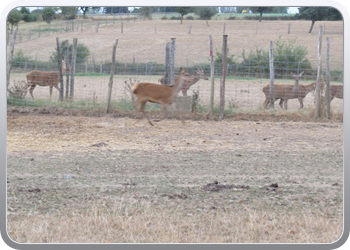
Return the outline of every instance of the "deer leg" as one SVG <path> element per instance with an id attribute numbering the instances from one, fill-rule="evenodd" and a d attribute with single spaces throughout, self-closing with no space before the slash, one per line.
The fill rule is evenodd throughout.
<path id="1" fill-rule="evenodd" d="M 283 105 L 284 99 L 281 98 L 279 104 L 279 105 L 283 110 Z"/>
<path id="2" fill-rule="evenodd" d="M 286 111 L 287 109 L 287 105 L 288 99 L 285 99 L 284 102 L 284 107 Z"/>
<path id="3" fill-rule="evenodd" d="M 298 109 L 302 109 L 303 107 L 303 98 L 298 98 L 300 103 L 300 108 Z"/>
<path id="4" fill-rule="evenodd" d="M 34 101 L 33 91 L 36 86 L 37 85 L 31 85 L 29 91 L 32 98 Z"/>
<path id="5" fill-rule="evenodd" d="M 142 102 L 141 105 L 141 106 L 140 108 L 142 113 L 144 116 L 144 118 L 145 116 L 151 126 L 153 126 L 153 125 L 149 118 L 144 109 L 145 109 L 146 102 Z"/>
<path id="6" fill-rule="evenodd" d="M 269 100 L 267 96 L 263 104 L 263 108 L 266 109 L 269 103 Z"/>
<path id="7" fill-rule="evenodd" d="M 50 99 L 51 101 L 52 94 L 53 86 L 49 86 L 50 90 Z"/>

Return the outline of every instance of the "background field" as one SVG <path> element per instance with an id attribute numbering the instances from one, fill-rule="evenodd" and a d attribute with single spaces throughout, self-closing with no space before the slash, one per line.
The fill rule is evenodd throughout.
<path id="1" fill-rule="evenodd" d="M 257 49 L 268 50 L 270 41 L 282 41 L 286 42 L 295 41 L 295 45 L 301 45 L 306 46 L 308 52 L 307 59 L 311 62 L 313 69 L 317 68 L 318 25 L 322 25 L 324 29 L 322 56 L 323 60 L 323 71 L 325 72 L 326 51 L 325 46 L 327 36 L 330 40 L 331 52 L 330 65 L 333 72 L 339 71 L 337 76 L 331 79 L 331 84 L 342 84 L 343 60 L 343 22 L 317 22 L 312 33 L 308 33 L 311 23 L 310 21 L 265 21 L 259 22 L 255 20 L 211 20 L 208 27 L 205 21 L 197 20 L 184 20 L 182 26 L 179 20 L 162 20 L 140 21 L 123 22 L 123 33 L 121 33 L 120 22 L 110 23 L 106 26 L 101 26 L 98 32 L 93 28 L 79 29 L 73 32 L 55 34 L 22 42 L 17 44 L 15 51 L 22 51 L 30 58 L 39 60 L 48 61 L 56 46 L 56 36 L 62 41 L 68 39 L 71 43 L 73 38 L 78 38 L 78 43 L 84 43 L 90 50 L 89 65 L 95 64 L 97 69 L 92 72 L 99 72 L 99 66 L 111 61 L 112 46 L 115 39 L 119 39 L 116 55 L 116 60 L 122 64 L 141 63 L 149 63 L 149 68 L 141 68 L 133 73 L 125 67 L 118 69 L 115 78 L 113 100 L 127 97 L 123 90 L 124 81 L 132 77 L 145 81 L 157 83 L 159 78 L 165 73 L 165 68 L 155 69 L 158 73 L 150 75 L 153 63 L 165 63 L 165 47 L 172 37 L 176 37 L 175 67 L 194 68 L 201 64 L 209 63 L 209 34 L 213 37 L 214 54 L 221 52 L 223 28 L 228 36 L 228 44 L 229 52 L 237 62 L 241 62 L 243 50 L 246 54 Z M 262 92 L 262 87 L 268 83 L 269 75 L 257 75 L 246 69 L 245 78 L 227 78 L 226 99 L 246 111 L 261 108 L 265 98 Z M 100 102 L 106 100 L 109 77 L 109 73 L 91 75 L 91 66 L 85 69 L 85 65 L 79 65 L 78 69 L 87 73 L 87 77 L 77 77 L 77 85 L 75 91 L 75 99 L 91 100 L 97 95 Z M 189 90 L 188 94 L 191 95 L 193 90 L 199 91 L 201 103 L 207 106 L 209 98 L 210 81 L 201 80 Z M 35 66 L 31 64 L 23 65 L 11 74 L 11 81 L 25 80 L 25 73 Z M 294 84 L 292 73 L 298 73 L 296 68 L 294 72 L 286 71 L 282 79 L 276 79 L 275 84 Z M 37 99 L 48 99 L 49 91 L 47 87 L 36 87 L 34 94 Z M 215 102 L 218 103 L 219 87 L 221 72 L 215 71 L 216 79 Z M 308 84 L 316 80 L 316 75 L 306 75 L 301 79 L 300 84 Z M 332 101 L 332 108 L 334 112 L 342 112 L 342 100 Z M 311 92 L 307 97 L 305 107 L 312 107 L 313 99 Z M 228 75 L 233 77 L 238 73 L 235 68 L 231 66 L 228 71 Z M 297 100 L 291 100 L 291 109 L 296 109 L 299 105 Z M 58 99 L 58 92 L 54 90 L 54 102 Z M 288 35 L 288 24 L 292 26 Z M 225 106 L 229 109 L 229 102 L 227 101 Z M 57 70 L 54 68 L 38 70 Z M 191 25 L 191 33 L 187 34 Z M 191 69 L 188 73 L 195 74 Z M 25 35 L 25 25 L 22 32 Z M 205 68 L 206 72 L 209 72 L 209 68 Z"/>

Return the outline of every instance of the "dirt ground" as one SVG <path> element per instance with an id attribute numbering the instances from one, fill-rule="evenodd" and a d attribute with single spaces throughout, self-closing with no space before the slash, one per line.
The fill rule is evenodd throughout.
<path id="1" fill-rule="evenodd" d="M 339 122 L 325 122 L 271 121 L 261 120 L 249 121 L 229 119 L 221 121 L 187 120 L 185 126 L 177 119 L 168 119 L 150 126 L 145 119 L 105 117 L 92 117 L 33 114 L 24 114 L 17 112 L 7 112 L 7 146 L 8 212 L 9 224 L 11 229 L 11 218 L 19 214 L 26 216 L 33 214 L 61 213 L 68 210 L 82 213 L 92 201 L 107 207 L 117 200 L 131 206 L 140 200 L 147 200 L 154 206 L 162 206 L 172 208 L 177 205 L 183 214 L 206 213 L 215 209 L 221 209 L 234 213 L 248 208 L 267 211 L 272 214 L 276 211 L 317 211 L 337 225 L 342 222 L 343 196 L 343 124 Z M 337 232 L 331 239 L 336 240 L 342 232 Z"/>

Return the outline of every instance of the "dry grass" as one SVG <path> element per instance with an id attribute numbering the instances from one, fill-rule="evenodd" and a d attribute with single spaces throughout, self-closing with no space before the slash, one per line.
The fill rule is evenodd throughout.
<path id="1" fill-rule="evenodd" d="M 52 214 L 24 214 L 12 215 L 8 225 L 8 232 L 12 240 L 21 243 L 333 243 L 341 236 L 343 228 L 342 218 L 335 218 L 324 212 L 310 210 L 304 211 L 283 211 L 279 210 L 267 212 L 259 209 L 245 209 L 239 212 L 225 211 L 214 208 L 209 212 L 200 212 L 193 214 L 183 214 L 176 209 L 152 207 L 149 203 L 141 203 L 136 207 L 124 202 L 108 207 L 98 204 L 92 204 L 88 210 L 83 212 L 62 211 L 60 215 Z"/>
<path id="2" fill-rule="evenodd" d="M 151 127 L 145 119 L 102 117 L 82 117 L 8 113 L 7 164 L 7 191 L 8 231 L 11 238 L 19 242 L 151 242 L 214 242 L 255 243 L 260 242 L 331 243 L 341 236 L 343 225 L 343 183 L 342 124 L 334 121 L 320 122 L 290 122 L 276 117 L 275 121 L 264 121 L 262 117 L 248 117 L 248 121 L 226 119 L 220 122 L 187 120 L 185 127 L 177 120 L 165 120 Z M 235 185 L 233 189 L 209 190 L 203 188 L 215 180 L 226 186 Z M 250 187 L 245 189 L 235 188 L 240 185 Z M 271 188 L 271 183 L 279 186 Z"/>
<path id="3" fill-rule="evenodd" d="M 116 60 L 124 62 L 132 62 L 134 56 L 137 62 L 148 62 L 152 61 L 165 62 L 165 47 L 172 37 L 176 37 L 176 66 L 185 66 L 188 60 L 189 64 L 204 63 L 209 63 L 209 34 L 213 37 L 214 52 L 221 51 L 222 43 L 223 25 L 226 24 L 225 32 L 228 36 L 228 47 L 232 55 L 240 56 L 244 49 L 247 53 L 256 47 L 268 50 L 270 41 L 275 41 L 280 38 L 286 41 L 295 39 L 296 43 L 307 47 L 309 53 L 307 57 L 312 63 L 315 68 L 317 67 L 318 25 L 326 25 L 326 33 L 323 38 L 329 37 L 331 42 L 331 69 L 342 69 L 343 61 L 343 21 L 316 23 L 313 34 L 307 34 L 310 27 L 310 21 L 261 21 L 263 22 L 242 20 L 211 20 L 209 28 L 204 21 L 194 20 L 189 21 L 185 20 L 182 26 L 178 20 L 174 21 L 152 20 L 153 21 L 125 22 L 123 26 L 123 33 L 120 33 L 120 24 L 100 27 L 98 34 L 94 28 L 75 32 L 59 34 L 61 40 L 77 38 L 82 43 L 89 47 L 94 56 L 95 60 L 111 60 L 112 45 L 117 37 L 119 40 Z M 16 51 L 23 50 L 25 54 L 35 58 L 37 52 L 40 60 L 47 60 L 56 46 L 57 33 L 53 35 L 16 44 Z M 287 35 L 288 24 L 291 23 L 291 33 Z M 192 25 L 192 32 L 188 35 L 189 25 Z M 323 58 L 326 58 L 326 49 L 323 49 Z"/>

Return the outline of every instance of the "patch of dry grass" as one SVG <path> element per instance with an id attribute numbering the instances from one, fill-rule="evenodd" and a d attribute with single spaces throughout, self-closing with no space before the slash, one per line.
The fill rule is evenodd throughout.
<path id="1" fill-rule="evenodd" d="M 166 208 L 156 208 L 147 203 L 139 204 L 139 207 L 132 207 L 125 202 L 108 208 L 94 203 L 87 211 L 81 213 L 61 211 L 61 215 L 47 214 L 23 214 L 11 215 L 8 227 L 8 232 L 11 239 L 20 243 L 297 243 L 331 243 L 335 241 L 341 236 L 343 228 L 342 218 L 334 218 L 323 212 L 310 210 L 302 212 L 298 211 L 268 211 L 248 209 L 238 212 L 218 210 L 214 208 L 206 212 L 183 215 L 179 211 Z"/>

